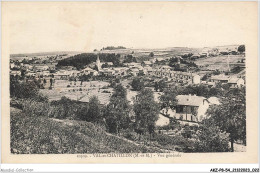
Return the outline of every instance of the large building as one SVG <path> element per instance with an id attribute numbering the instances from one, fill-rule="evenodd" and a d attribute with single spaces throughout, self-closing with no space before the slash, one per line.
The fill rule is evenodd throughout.
<path id="1" fill-rule="evenodd" d="M 151 72 L 146 74 L 153 76 L 162 77 L 166 77 L 170 80 L 175 82 L 187 84 L 200 84 L 200 76 L 198 74 L 186 72 L 174 71 L 171 70 L 169 66 L 164 66 L 158 69 L 155 69 Z"/>

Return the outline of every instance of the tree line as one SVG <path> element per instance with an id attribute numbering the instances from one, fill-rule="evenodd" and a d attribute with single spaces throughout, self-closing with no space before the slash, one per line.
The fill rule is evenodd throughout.
<path id="1" fill-rule="evenodd" d="M 85 66 L 90 64 L 94 62 L 96 62 L 97 58 L 97 54 L 89 53 L 81 53 L 83 54 L 78 54 L 68 58 L 58 61 L 57 67 L 64 66 L 71 66 L 75 67 L 79 70 L 83 69 Z M 115 67 L 120 66 L 121 66 L 120 59 L 120 54 L 116 54 L 112 53 L 111 54 L 107 54 L 101 53 L 103 54 L 99 54 L 100 61 L 103 62 L 112 62 Z"/>

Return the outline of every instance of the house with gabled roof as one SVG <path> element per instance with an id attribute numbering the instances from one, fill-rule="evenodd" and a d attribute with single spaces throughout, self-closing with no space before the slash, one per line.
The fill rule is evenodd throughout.
<path id="1" fill-rule="evenodd" d="M 171 118 L 175 118 L 180 121 L 194 122 L 198 123 L 199 122 L 204 118 L 206 117 L 206 113 L 210 105 L 219 105 L 220 103 L 218 98 L 216 97 L 212 97 L 208 99 L 204 97 L 188 94 L 190 95 L 179 95 L 176 97 L 177 101 L 177 106 L 173 109 L 169 108 L 165 108 L 160 111 L 160 114 L 164 116 L 165 117 Z M 162 125 L 161 124 L 160 121 L 158 119 L 158 124 Z M 164 120 L 163 122 L 168 122 Z"/>
<path id="2" fill-rule="evenodd" d="M 238 88 L 245 85 L 245 83 L 243 79 L 242 78 L 232 77 L 228 80 L 228 86 L 229 84 L 230 88 Z"/>
<path id="3" fill-rule="evenodd" d="M 189 121 L 200 121 L 203 117 L 204 119 L 207 110 L 209 106 L 209 102 L 205 97 L 193 95 L 178 95 L 176 98 L 178 101 L 176 108 L 176 119 L 184 120 Z"/>
<path id="4" fill-rule="evenodd" d="M 223 83 L 227 83 L 229 79 L 229 76 L 222 74 L 218 75 L 212 76 L 211 77 L 210 81 L 213 82 L 217 82 L 218 83 L 219 82 Z"/>

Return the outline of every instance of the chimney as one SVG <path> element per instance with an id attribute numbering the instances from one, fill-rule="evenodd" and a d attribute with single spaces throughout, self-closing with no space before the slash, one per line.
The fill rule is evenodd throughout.
<path id="1" fill-rule="evenodd" d="M 187 101 L 190 101 L 191 99 L 191 94 L 189 94 Z"/>

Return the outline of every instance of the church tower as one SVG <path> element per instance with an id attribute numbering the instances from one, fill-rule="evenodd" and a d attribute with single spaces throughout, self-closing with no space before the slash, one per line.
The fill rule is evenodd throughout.
<path id="1" fill-rule="evenodd" d="M 97 57 L 96 64 L 98 71 L 101 70 L 101 65 L 99 57 L 99 53 L 98 52 Z"/>

